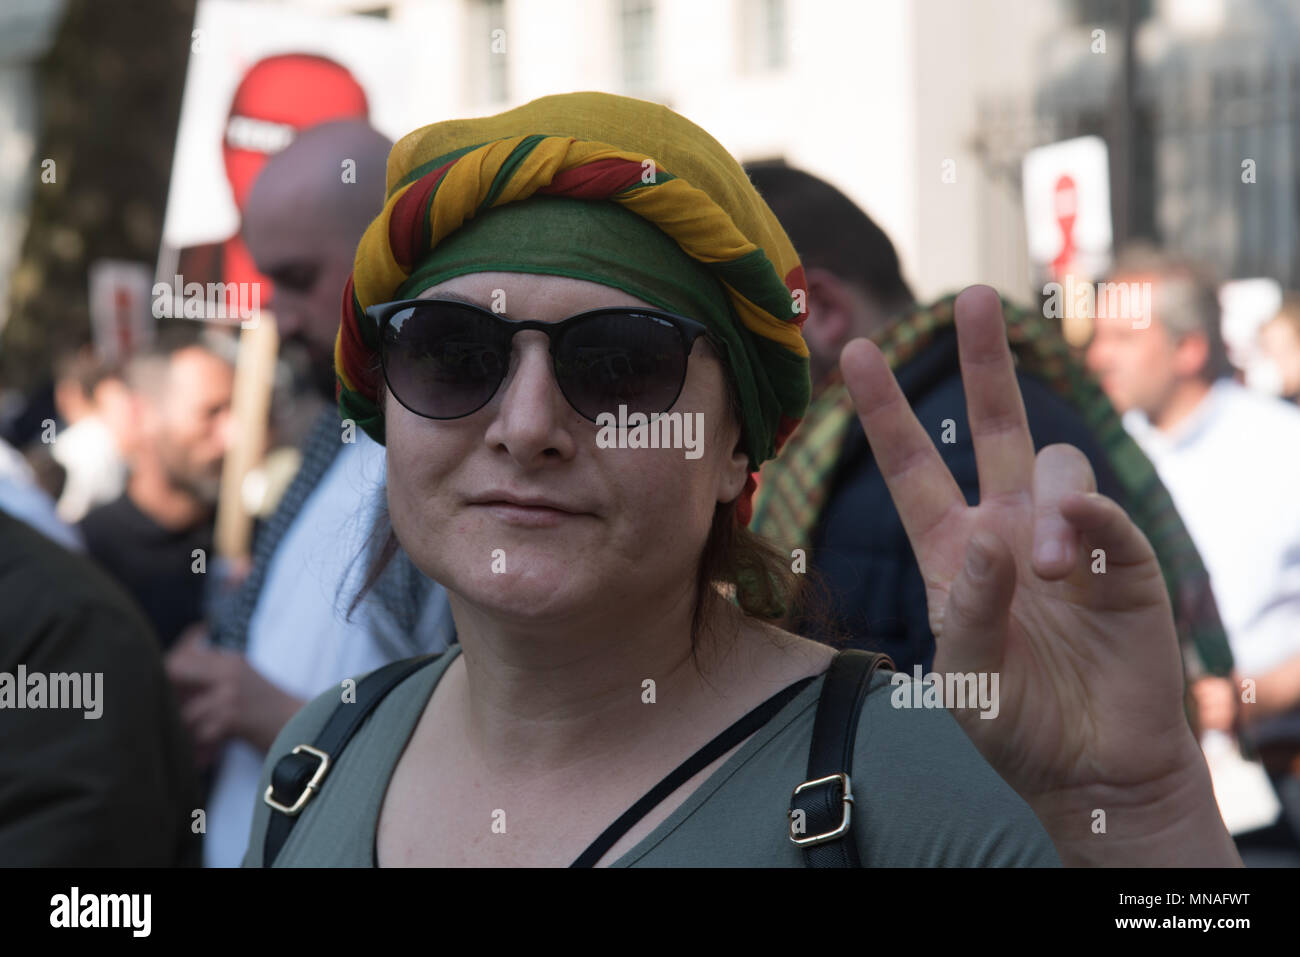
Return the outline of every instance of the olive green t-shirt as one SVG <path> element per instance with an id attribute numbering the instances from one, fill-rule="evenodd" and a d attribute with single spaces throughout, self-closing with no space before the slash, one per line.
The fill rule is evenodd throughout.
<path id="1" fill-rule="evenodd" d="M 863 705 L 852 766 L 854 830 L 864 866 L 1061 866 L 1053 845 L 1031 810 L 984 760 L 950 714 L 943 709 L 903 709 L 892 706 L 888 673 L 876 673 Z M 617 867 L 803 867 L 802 851 L 790 841 L 788 811 L 794 787 L 805 780 L 814 716 L 825 676 L 817 676 L 644 839 L 612 864 Z M 392 773 L 440 677 L 461 650 L 455 644 L 439 660 L 413 674 L 392 690 L 352 738 L 325 778 L 320 793 L 309 802 L 273 865 L 279 867 L 369 867 L 375 865 L 375 843 L 379 814 Z M 342 698 L 341 687 L 322 694 L 296 715 L 276 739 L 263 770 L 245 866 L 261 866 L 269 809 L 262 800 L 274 763 L 298 744 L 310 744 Z"/>

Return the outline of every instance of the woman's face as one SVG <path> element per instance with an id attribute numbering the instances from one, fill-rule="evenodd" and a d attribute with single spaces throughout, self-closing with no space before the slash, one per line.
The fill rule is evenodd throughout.
<path id="1" fill-rule="evenodd" d="M 418 568 L 472 605 L 508 620 L 541 622 L 600 615 L 688 597 L 717 503 L 737 498 L 747 477 L 747 457 L 737 449 L 740 431 L 728 408 L 723 366 L 703 337 L 695 342 L 683 390 L 671 412 L 703 413 L 702 455 L 688 459 L 683 448 L 601 448 L 597 444 L 598 426 L 573 410 L 555 382 L 546 336 L 536 330 L 516 333 L 507 376 L 488 405 L 461 420 L 435 420 L 419 417 L 385 394 L 389 508 L 395 534 Z M 421 297 L 455 296 L 510 317 L 555 322 L 595 308 L 651 305 L 612 287 L 564 277 L 497 272 L 461 276 L 425 290 Z"/>

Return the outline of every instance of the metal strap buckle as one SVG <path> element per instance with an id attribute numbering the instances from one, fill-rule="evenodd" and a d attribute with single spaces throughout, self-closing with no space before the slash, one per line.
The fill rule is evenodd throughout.
<path id="1" fill-rule="evenodd" d="M 839 783 L 842 790 L 842 819 L 838 827 L 831 831 L 820 834 L 797 838 L 794 833 L 794 811 L 790 811 L 791 821 L 791 829 L 790 838 L 795 845 L 804 846 L 820 844 L 838 838 L 848 831 L 850 824 L 850 815 L 853 802 L 849 774 L 841 772 L 805 782 L 795 788 L 792 797 L 792 805 L 802 791 L 818 786 Z"/>
<path id="2" fill-rule="evenodd" d="M 319 790 L 319 786 L 330 766 L 330 759 L 328 754 L 309 745 L 301 744 L 293 748 L 292 754 L 306 753 L 319 760 L 320 764 L 300 794 L 292 805 L 284 805 L 274 798 L 274 783 L 269 785 L 264 795 L 265 803 L 274 809 L 289 816 L 296 816 L 303 808 L 309 799 Z"/>

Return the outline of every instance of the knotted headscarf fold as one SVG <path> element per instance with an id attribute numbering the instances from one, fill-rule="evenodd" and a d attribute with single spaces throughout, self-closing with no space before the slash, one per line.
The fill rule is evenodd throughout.
<path id="1" fill-rule="evenodd" d="M 391 300 L 440 243 L 478 215 L 537 195 L 614 203 L 652 223 L 713 276 L 725 292 L 733 326 L 724 357 L 741 402 L 743 441 L 753 469 L 775 455 L 802 417 L 810 397 L 808 353 L 801 331 L 808 301 L 803 272 L 789 239 L 738 163 L 711 136 L 681 116 L 657 104 L 601 93 L 578 93 L 547 97 L 492 117 L 433 124 L 407 135 L 394 146 L 387 165 L 387 203 L 362 237 L 345 291 L 335 356 L 340 411 L 381 444 L 384 440 L 383 414 L 377 400 L 379 334 L 363 313 L 369 306 Z M 754 485 L 751 479 L 739 504 L 738 518 L 747 524 Z"/>

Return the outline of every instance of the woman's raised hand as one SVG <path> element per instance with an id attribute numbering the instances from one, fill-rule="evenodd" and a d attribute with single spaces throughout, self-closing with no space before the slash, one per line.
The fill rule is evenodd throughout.
<path id="1" fill-rule="evenodd" d="M 1240 865 L 1215 804 L 1208 771 L 1182 710 L 1183 674 L 1168 595 L 1151 545 L 1116 503 L 1098 493 L 1087 458 L 1071 445 L 1053 445 L 1035 454 L 997 296 L 987 287 L 970 287 L 957 298 L 956 315 L 960 362 L 980 485 L 980 502 L 970 507 L 874 344 L 862 339 L 845 346 L 841 360 L 845 380 L 926 582 L 930 622 L 937 640 L 937 673 L 997 673 L 999 697 L 996 717 L 983 717 L 977 708 L 950 709 L 979 751 L 1039 816 L 1065 863 Z"/>

